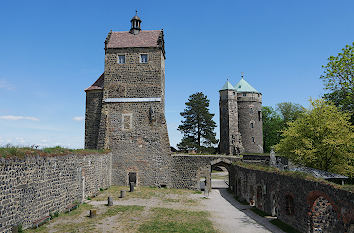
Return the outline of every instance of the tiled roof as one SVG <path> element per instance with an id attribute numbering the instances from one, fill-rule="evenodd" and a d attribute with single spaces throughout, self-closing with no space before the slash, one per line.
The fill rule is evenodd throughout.
<path id="1" fill-rule="evenodd" d="M 234 88 L 230 82 L 228 80 L 224 85 L 221 90 L 234 90 Z"/>
<path id="2" fill-rule="evenodd" d="M 239 92 L 250 92 L 259 93 L 256 89 L 252 87 L 249 83 L 242 78 L 235 86 L 236 91 Z"/>
<path id="3" fill-rule="evenodd" d="M 149 31 L 141 31 L 137 34 L 136 35 L 132 34 L 128 31 L 118 32 L 112 32 L 109 39 L 107 46 L 107 48 L 116 48 L 137 47 L 159 47 L 159 43 L 158 43 L 160 35 L 162 34 L 162 31 L 158 30 L 153 30 Z"/>
<path id="4" fill-rule="evenodd" d="M 84 90 L 86 91 L 97 90 L 101 90 L 103 89 L 104 79 L 104 73 L 102 73 L 102 75 L 96 80 L 94 84 L 93 84 L 88 88 Z"/>

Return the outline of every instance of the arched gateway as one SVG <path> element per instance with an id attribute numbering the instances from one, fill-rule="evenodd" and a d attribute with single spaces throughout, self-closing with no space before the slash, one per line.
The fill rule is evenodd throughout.
<path id="1" fill-rule="evenodd" d="M 211 187 L 211 175 L 212 167 L 221 166 L 226 168 L 230 175 L 230 167 L 232 163 L 240 159 L 240 158 L 235 156 L 201 155 L 172 155 L 172 162 L 174 166 L 171 173 L 172 174 L 173 186 L 176 188 L 183 188 L 200 190 L 200 180 L 204 178 L 206 182 L 206 186 L 210 191 Z"/>

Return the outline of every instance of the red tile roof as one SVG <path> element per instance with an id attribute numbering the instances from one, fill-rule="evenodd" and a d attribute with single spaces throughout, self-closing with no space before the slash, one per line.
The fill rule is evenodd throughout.
<path id="1" fill-rule="evenodd" d="M 116 48 L 137 47 L 159 47 L 159 38 L 162 33 L 162 31 L 158 30 L 144 31 L 146 30 L 142 31 L 141 31 L 136 35 L 129 33 L 129 31 L 117 32 L 112 32 L 109 39 L 107 46 L 107 48 Z"/>
<path id="2" fill-rule="evenodd" d="M 92 84 L 89 88 L 85 89 L 85 91 L 96 90 L 101 90 L 103 89 L 104 79 L 104 73 L 102 73 L 102 75 L 96 80 L 94 84 Z"/>

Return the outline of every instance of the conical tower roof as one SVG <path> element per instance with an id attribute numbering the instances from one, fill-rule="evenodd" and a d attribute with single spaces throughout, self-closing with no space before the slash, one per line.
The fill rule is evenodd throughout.
<path id="1" fill-rule="evenodd" d="M 235 86 L 235 90 L 238 92 L 250 92 L 259 93 L 256 89 L 251 86 L 248 82 L 243 79 L 245 78 L 241 78 L 241 79 Z"/>
<path id="2" fill-rule="evenodd" d="M 223 90 L 234 90 L 235 89 L 229 81 L 225 81 L 227 82 L 225 83 L 220 91 Z"/>

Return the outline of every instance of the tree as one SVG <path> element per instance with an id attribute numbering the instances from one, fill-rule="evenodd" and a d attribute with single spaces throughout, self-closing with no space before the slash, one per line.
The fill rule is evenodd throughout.
<path id="1" fill-rule="evenodd" d="M 305 110 L 305 108 L 299 104 L 295 104 L 290 102 L 283 102 L 278 104 L 277 105 L 277 110 L 279 113 L 283 121 L 283 126 L 286 127 L 288 123 L 293 121 L 297 119 Z"/>
<path id="2" fill-rule="evenodd" d="M 303 106 L 289 102 L 284 102 L 277 104 L 276 111 L 271 107 L 266 107 L 268 106 L 263 107 L 262 113 L 263 125 L 263 147 L 265 152 L 270 152 L 273 146 L 279 143 L 281 139 L 281 131 L 288 127 L 288 123 L 293 121 L 297 119 L 305 110 Z"/>
<path id="3" fill-rule="evenodd" d="M 218 142 L 218 140 L 216 140 L 214 131 L 216 124 L 212 119 L 214 115 L 209 112 L 209 101 L 207 97 L 201 91 L 191 95 L 186 103 L 186 108 L 179 114 L 184 118 L 178 128 L 183 134 L 182 142 L 178 144 L 178 147 L 183 150 L 190 149 L 194 149 L 199 151 L 203 149 L 203 145 L 209 146 Z"/>
<path id="4" fill-rule="evenodd" d="M 332 102 L 343 111 L 345 111 L 349 113 L 351 117 L 351 123 L 354 124 L 354 84 L 353 80 L 354 70 L 354 41 L 351 45 L 347 45 L 343 48 L 341 53 L 336 56 L 330 56 L 328 59 L 329 63 L 325 66 L 321 66 L 324 68 L 324 72 L 320 78 L 324 81 L 325 85 L 325 89 L 331 92 L 324 94 L 324 99 Z"/>
<path id="5" fill-rule="evenodd" d="M 339 173 L 353 177 L 354 173 L 354 128 L 349 121 L 349 114 L 341 111 L 334 105 L 322 100 L 311 101 L 312 108 L 304 113 L 304 114 L 293 122 L 289 122 L 289 127 L 282 132 L 283 139 L 275 147 L 276 151 L 287 156 L 294 162 L 298 164 L 331 172 Z"/>
<path id="6" fill-rule="evenodd" d="M 263 144 L 264 152 L 270 152 L 273 146 L 280 142 L 281 136 L 281 132 L 280 132 L 282 129 L 283 121 L 277 111 L 275 111 L 272 107 L 264 106 L 262 109 L 263 132 Z"/>

